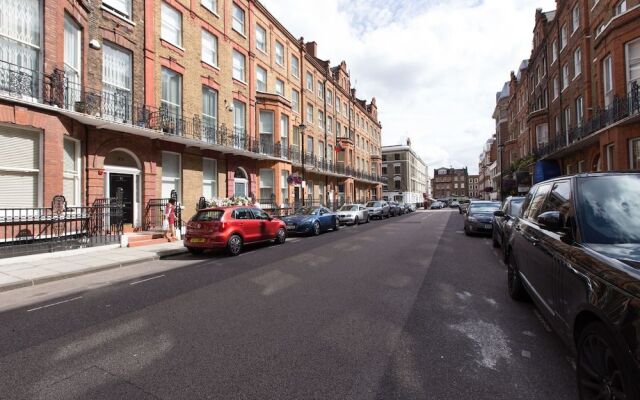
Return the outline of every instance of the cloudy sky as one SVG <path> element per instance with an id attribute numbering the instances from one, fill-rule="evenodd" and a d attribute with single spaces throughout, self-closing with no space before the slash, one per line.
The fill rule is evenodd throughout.
<path id="1" fill-rule="evenodd" d="M 529 57 L 536 7 L 548 11 L 556 7 L 554 0 L 263 0 L 266 7 L 297 37 L 303 36 L 306 41 L 317 41 L 319 58 L 331 60 L 333 66 L 345 59 L 350 70 L 352 83 L 357 89 L 357 97 L 369 99 L 375 95 L 379 109 L 379 118 L 383 125 L 383 145 L 398 144 L 410 137 L 414 148 L 429 165 L 430 171 L 440 166 L 469 167 L 471 173 L 477 173 L 478 158 L 484 143 L 496 129 L 491 117 L 495 103 L 495 94 L 509 78 L 509 72 L 517 68 L 521 60 Z"/>

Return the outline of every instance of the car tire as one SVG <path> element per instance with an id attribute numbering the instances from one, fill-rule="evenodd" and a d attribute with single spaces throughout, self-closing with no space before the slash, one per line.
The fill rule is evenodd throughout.
<path id="1" fill-rule="evenodd" d="M 204 251 L 204 249 L 200 248 L 187 247 L 187 251 L 188 250 L 190 254 L 195 255 L 199 255 L 203 253 Z"/>
<path id="2" fill-rule="evenodd" d="M 334 232 L 339 230 L 340 229 L 340 225 L 338 220 L 336 219 L 334 224 L 333 229 Z"/>
<path id="3" fill-rule="evenodd" d="M 471 234 L 471 233 L 466 225 L 464 227 L 464 232 L 466 236 L 470 236 Z"/>
<path id="4" fill-rule="evenodd" d="M 509 261 L 507 264 L 508 291 L 509 295 L 513 300 L 520 301 L 525 301 L 529 299 L 529 296 L 525 288 L 521 278 L 518 272 L 517 264 L 513 252 L 509 252 Z"/>
<path id="5" fill-rule="evenodd" d="M 500 244 L 496 238 L 495 231 L 495 227 L 492 231 L 492 244 L 494 248 L 498 248 L 501 247 Z"/>
<path id="6" fill-rule="evenodd" d="M 315 221 L 313 225 L 313 235 L 316 236 L 320 235 L 321 231 L 321 229 L 320 225 L 318 221 Z"/>
<path id="7" fill-rule="evenodd" d="M 286 240 L 286 231 L 284 228 L 280 228 L 276 234 L 276 236 L 274 240 L 274 244 L 284 244 Z"/>
<path id="8" fill-rule="evenodd" d="M 227 251 L 230 256 L 236 256 L 240 254 L 242 252 L 243 242 L 242 238 L 237 234 L 233 234 L 228 240 L 227 245 Z"/>
<path id="9" fill-rule="evenodd" d="M 576 371 L 579 399 L 604 398 L 599 395 L 608 394 L 613 395 L 615 399 L 636 399 L 640 398 L 639 390 L 631 372 L 633 363 L 627 355 L 629 351 L 624 349 L 615 338 L 605 324 L 599 321 L 590 322 L 580 333 L 576 346 Z"/>
<path id="10" fill-rule="evenodd" d="M 370 222 L 370 218 L 368 214 L 366 218 L 366 223 L 368 224 Z"/>
<path id="11" fill-rule="evenodd" d="M 354 220 L 354 225 L 360 225 L 360 221 L 358 217 L 356 216 Z"/>

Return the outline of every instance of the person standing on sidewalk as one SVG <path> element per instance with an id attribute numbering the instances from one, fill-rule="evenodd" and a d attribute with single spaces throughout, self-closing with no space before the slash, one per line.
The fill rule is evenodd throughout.
<path id="1" fill-rule="evenodd" d="M 175 228 L 175 207 L 176 202 L 175 199 L 171 198 L 165 207 L 163 219 L 163 228 L 165 232 L 165 238 L 170 242 L 176 239 Z"/>

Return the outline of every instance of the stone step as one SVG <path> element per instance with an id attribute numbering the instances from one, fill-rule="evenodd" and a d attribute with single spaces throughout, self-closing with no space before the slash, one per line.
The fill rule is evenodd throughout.
<path id="1" fill-rule="evenodd" d="M 161 238 L 156 238 L 144 240 L 139 240 L 131 242 L 128 243 L 128 247 L 134 248 L 135 247 L 140 247 L 158 244 L 167 243 L 168 243 L 167 239 L 163 237 L 159 237 Z"/>

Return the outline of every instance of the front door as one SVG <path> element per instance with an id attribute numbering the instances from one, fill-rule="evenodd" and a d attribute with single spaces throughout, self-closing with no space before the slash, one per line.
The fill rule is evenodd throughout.
<path id="1" fill-rule="evenodd" d="M 123 194 L 123 224 L 132 224 L 134 216 L 133 213 L 134 189 L 134 176 L 131 174 L 127 174 L 109 173 L 109 197 L 116 198 L 118 188 L 122 188 Z"/>

